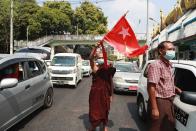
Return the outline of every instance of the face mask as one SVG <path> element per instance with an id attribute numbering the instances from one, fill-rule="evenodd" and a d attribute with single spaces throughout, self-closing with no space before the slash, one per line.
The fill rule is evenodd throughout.
<path id="1" fill-rule="evenodd" d="M 171 59 L 175 58 L 175 51 L 171 50 L 167 51 L 166 52 L 166 53 L 164 57 L 165 58 L 168 60 L 173 60 Z"/>

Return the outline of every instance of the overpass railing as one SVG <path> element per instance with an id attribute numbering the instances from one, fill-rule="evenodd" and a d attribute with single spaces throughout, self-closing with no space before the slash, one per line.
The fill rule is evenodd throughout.
<path id="1" fill-rule="evenodd" d="M 14 45 L 15 49 L 26 47 L 41 46 L 47 45 L 48 44 L 52 41 L 54 40 L 58 40 L 67 41 L 65 40 L 74 41 L 95 41 L 100 40 L 102 39 L 104 35 L 51 35 L 49 36 L 45 36 L 40 38 L 33 41 L 28 41 L 28 42 L 23 40 L 19 41 L 14 41 Z"/>

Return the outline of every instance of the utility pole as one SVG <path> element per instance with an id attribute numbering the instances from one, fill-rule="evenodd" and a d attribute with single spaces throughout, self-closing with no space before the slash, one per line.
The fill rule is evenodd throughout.
<path id="1" fill-rule="evenodd" d="M 26 46 L 28 46 L 28 38 L 29 32 L 28 34 L 29 30 L 29 26 L 27 26 L 26 36 L 27 40 Z"/>
<path id="2" fill-rule="evenodd" d="M 147 21 L 146 26 L 146 42 L 148 46 L 149 44 L 149 30 L 148 32 L 149 28 L 149 0 L 147 0 L 147 19 L 146 23 Z M 149 49 L 147 49 L 146 54 L 146 63 L 148 61 L 149 57 Z"/>
<path id="3" fill-rule="evenodd" d="M 13 54 L 13 0 L 10 0 L 11 4 L 10 2 L 10 11 L 11 9 L 10 14 L 10 54 Z"/>

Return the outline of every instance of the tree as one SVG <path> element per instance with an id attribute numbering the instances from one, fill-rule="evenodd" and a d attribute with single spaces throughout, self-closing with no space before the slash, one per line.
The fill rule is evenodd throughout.
<path id="1" fill-rule="evenodd" d="M 35 2 L 32 1 L 34 0 L 29 1 L 29 2 L 26 0 L 26 2 L 22 3 L 15 3 L 15 8 L 16 6 L 15 12 L 14 23 L 14 27 L 15 37 L 17 40 L 26 39 L 27 35 L 26 37 L 27 31 L 27 27 L 31 24 L 32 24 L 33 19 L 36 19 L 36 16 L 35 16 L 37 12 L 40 8 Z M 33 25 L 39 25 L 39 23 L 35 24 Z M 37 28 L 39 27 L 35 28 L 39 30 L 41 30 Z M 29 28 L 31 30 L 32 28 L 33 27 Z M 35 32 L 36 35 L 36 30 L 34 30 Z M 31 38 L 31 36 L 28 37 Z"/>
<path id="2" fill-rule="evenodd" d="M 9 7 L 10 3 L 9 0 L 0 0 L 0 44 L 1 48 L 0 51 L 5 53 L 8 52 L 9 52 L 9 44 L 10 28 L 9 30 L 10 24 L 10 19 L 9 15 L 10 17 L 9 12 L 10 12 L 9 9 L 10 5 Z M 3 46 L 3 50 L 2 48 Z"/>
<path id="3" fill-rule="evenodd" d="M 112 61 L 116 61 L 117 60 L 117 56 L 115 55 L 111 55 L 113 54 L 109 55 L 108 56 L 108 60 Z"/>
<path id="4" fill-rule="evenodd" d="M 51 9 L 47 7 L 44 7 L 38 11 L 37 16 L 39 18 L 36 18 L 40 21 L 42 30 L 42 35 L 47 33 L 48 34 L 61 34 L 63 32 L 69 32 L 69 31 L 71 27 L 71 22 L 68 16 L 60 11 L 61 10 L 55 9 Z"/>
<path id="5" fill-rule="evenodd" d="M 96 6 L 89 2 L 84 2 L 79 6 L 81 7 L 76 8 L 74 15 L 73 26 L 78 26 L 80 35 L 81 34 L 102 34 L 106 33 L 107 29 L 107 19 L 104 15 L 101 9 L 96 7 Z"/>

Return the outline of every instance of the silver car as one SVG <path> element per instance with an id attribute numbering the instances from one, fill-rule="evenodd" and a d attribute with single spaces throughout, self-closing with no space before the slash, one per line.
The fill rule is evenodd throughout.
<path id="1" fill-rule="evenodd" d="M 114 85 L 114 89 L 115 93 L 116 91 L 131 92 L 137 92 L 139 76 L 140 76 L 140 71 L 137 66 L 137 65 L 130 62 L 116 62 L 114 65 L 115 69 L 116 67 L 116 72 L 113 78 Z"/>
<path id="2" fill-rule="evenodd" d="M 15 124 L 34 111 L 43 106 L 47 108 L 52 106 L 53 100 L 53 88 L 46 66 L 42 60 L 34 57 L 32 56 L 28 56 L 28 54 L 13 54 L 15 55 L 1 57 L 0 62 L 0 118 L 0 130 L 6 130 Z"/>

